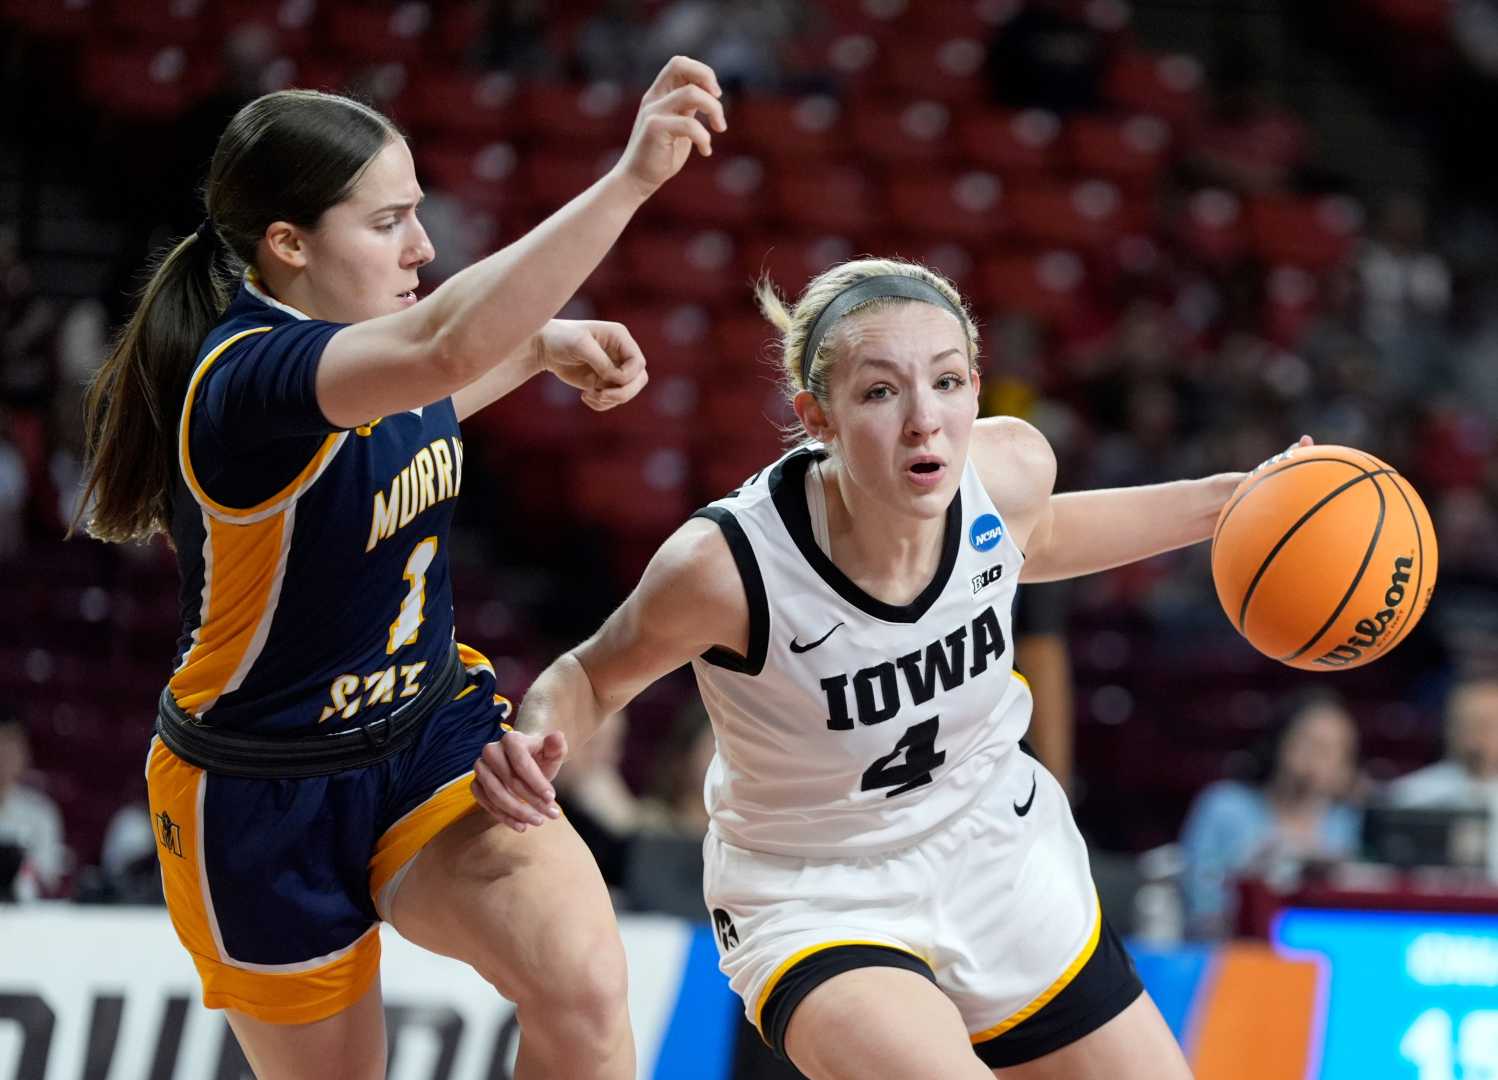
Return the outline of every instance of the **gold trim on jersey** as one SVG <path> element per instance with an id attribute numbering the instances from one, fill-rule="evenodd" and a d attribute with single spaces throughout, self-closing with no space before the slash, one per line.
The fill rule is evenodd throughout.
<path id="1" fill-rule="evenodd" d="M 232 335 L 206 355 L 193 374 L 186 392 L 179 427 L 179 462 L 182 473 L 190 491 L 207 512 L 227 521 L 245 524 L 252 524 L 283 509 L 285 504 L 299 496 L 318 477 L 347 437 L 347 432 L 342 431 L 329 434 L 303 470 L 279 492 L 251 507 L 245 508 L 230 507 L 215 500 L 207 494 L 197 479 L 190 457 L 189 425 L 196 391 L 201 379 L 230 346 L 251 335 L 269 332 L 273 326 L 251 328 Z"/>
<path id="2" fill-rule="evenodd" d="M 191 644 L 169 683 L 172 695 L 184 711 L 199 716 L 213 706 L 222 695 L 238 688 L 264 646 L 284 577 L 294 519 L 294 507 L 251 524 L 226 523 L 204 511 L 203 587 L 198 622 Z"/>
<path id="3" fill-rule="evenodd" d="M 975 1044 L 991 1040 L 1014 1028 L 1032 1016 L 1052 1000 L 1072 982 L 1092 957 L 1100 940 L 1102 917 L 1100 903 L 1095 900 L 1095 913 L 1090 935 L 1082 950 L 1060 976 L 1038 996 L 1020 1010 L 996 1025 L 970 1036 L 970 1042 Z"/>

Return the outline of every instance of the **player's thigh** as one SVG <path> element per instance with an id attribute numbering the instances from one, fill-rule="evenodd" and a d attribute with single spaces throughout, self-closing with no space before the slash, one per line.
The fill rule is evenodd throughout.
<path id="1" fill-rule="evenodd" d="M 520 1001 L 561 982 L 582 982 L 579 992 L 624 993 L 624 950 L 607 890 L 592 855 L 565 818 L 517 834 L 477 809 L 456 820 L 430 841 L 416 858 L 394 897 L 389 919 L 401 935 L 421 947 L 468 962 L 512 1000 Z"/>
<path id="2" fill-rule="evenodd" d="M 380 983 L 377 978 L 371 987 L 347 1008 L 325 1019 L 303 1024 L 277 1024 L 258 1019 L 231 1008 L 224 1013 L 249 1063 L 259 1080 L 383 1080 L 386 1063 L 386 1039 Z"/>
<path id="3" fill-rule="evenodd" d="M 1111 1020 L 1075 1042 L 1042 1057 L 1021 1065 L 994 1070 L 994 1076 L 1007 1080 L 1191 1080 L 1191 1072 L 1179 1045 L 1149 995 L 1144 993 Z"/>
<path id="4" fill-rule="evenodd" d="M 955 1006 L 933 983 L 915 972 L 893 968 L 859 968 L 836 976 L 814 988 L 792 1013 L 785 1036 L 786 1054 L 811 1080 L 960 1080 L 989 1077 L 989 1072 L 972 1051 L 965 1026 Z"/>

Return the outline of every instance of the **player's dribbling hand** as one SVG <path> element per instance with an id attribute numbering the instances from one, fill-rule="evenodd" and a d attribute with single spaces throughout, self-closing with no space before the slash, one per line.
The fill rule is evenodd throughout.
<path id="1" fill-rule="evenodd" d="M 562 381 L 582 391 L 581 400 L 591 409 L 603 411 L 632 400 L 648 382 L 645 358 L 627 329 L 620 323 L 595 321 L 551 320 L 539 332 L 536 338 L 542 366 Z"/>
<path id="2" fill-rule="evenodd" d="M 724 132 L 726 127 L 720 87 L 712 69 L 704 63 L 684 56 L 675 56 L 664 67 L 642 99 L 628 145 L 615 169 L 633 180 L 646 198 L 682 168 L 694 145 L 704 157 L 712 154 L 712 132 Z"/>
<path id="3" fill-rule="evenodd" d="M 540 736 L 510 730 L 500 739 L 485 746 L 475 764 L 475 777 L 470 787 L 477 802 L 498 821 L 521 833 L 560 815 L 552 782 L 565 758 L 567 750 L 566 738 L 559 731 Z"/>

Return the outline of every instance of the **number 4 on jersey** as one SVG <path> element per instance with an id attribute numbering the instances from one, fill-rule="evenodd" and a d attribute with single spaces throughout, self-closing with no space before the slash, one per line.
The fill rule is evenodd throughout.
<path id="1" fill-rule="evenodd" d="M 932 782 L 932 771 L 945 761 L 946 751 L 936 751 L 935 742 L 939 727 L 939 717 L 933 717 L 907 729 L 891 752 L 876 759 L 862 775 L 861 790 L 869 791 L 890 787 L 886 799 Z M 903 762 L 893 763 L 903 753 Z"/>

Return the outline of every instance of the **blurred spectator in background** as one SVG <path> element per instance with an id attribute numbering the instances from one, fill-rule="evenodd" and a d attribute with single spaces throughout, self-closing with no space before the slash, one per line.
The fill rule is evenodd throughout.
<path id="1" fill-rule="evenodd" d="M 1236 911 L 1232 891 L 1233 879 L 1251 873 L 1275 878 L 1307 862 L 1344 859 L 1356 853 L 1360 834 L 1360 814 L 1349 801 L 1356 780 L 1357 734 L 1351 715 L 1333 694 L 1317 691 L 1292 699 L 1287 719 L 1272 742 L 1272 753 L 1261 766 L 1257 784 L 1226 780 L 1211 784 L 1196 797 L 1182 829 L 1183 879 L 1187 932 L 1195 937 L 1216 937 L 1231 932 Z"/>
<path id="2" fill-rule="evenodd" d="M 1013 625 L 1016 670 L 1026 678 L 1033 696 L 1032 716 L 1026 740 L 1039 759 L 1070 795 L 1075 795 L 1073 787 L 1074 703 L 1071 666 L 1066 631 L 1071 584 L 1064 581 L 1027 585 L 1017 590 Z"/>
<path id="3" fill-rule="evenodd" d="M 80 903 L 111 903 L 164 906 L 165 902 L 156 848 L 157 842 L 154 824 L 148 807 L 142 803 L 132 803 L 120 808 L 111 819 L 105 832 L 99 866 L 86 868 L 81 874 L 74 898 Z"/>
<path id="4" fill-rule="evenodd" d="M 558 804 L 594 856 L 604 879 L 611 889 L 618 889 L 625 884 L 630 845 L 641 824 L 642 805 L 619 771 L 627 725 L 627 713 L 619 712 L 608 718 L 589 741 L 571 750 L 555 781 Z"/>
<path id="5" fill-rule="evenodd" d="M 1405 807 L 1474 808 L 1492 807 L 1498 817 L 1498 674 L 1462 680 L 1450 691 L 1445 708 L 1445 756 L 1439 761 L 1393 781 L 1385 792 L 1389 803 Z"/>
<path id="6" fill-rule="evenodd" d="M 999 24 L 990 41 L 986 63 L 992 99 L 998 103 L 1017 108 L 1042 108 L 1062 113 L 1095 109 L 1100 101 L 1099 89 L 1107 57 L 1107 42 L 1099 29 L 1089 24 L 1079 11 L 1079 6 L 1060 0 L 1031 0 L 1009 21 Z"/>
<path id="7" fill-rule="evenodd" d="M 0 711 L 0 899 L 24 900 L 56 895 L 69 868 L 69 853 L 64 843 L 62 816 L 55 802 L 41 791 L 21 783 L 30 766 L 30 743 L 24 727 L 16 713 Z"/>
<path id="8" fill-rule="evenodd" d="M 1215 91 L 1209 112 L 1194 138 L 1189 164 L 1201 182 L 1220 184 L 1247 194 L 1286 189 L 1304 156 L 1308 137 L 1304 124 L 1295 114 L 1279 105 L 1263 59 L 1251 46 L 1231 37 L 1219 51 L 1211 76 Z"/>
<path id="9" fill-rule="evenodd" d="M 707 714 L 699 702 L 691 700 L 682 708 L 665 743 L 656 752 L 650 795 L 644 803 L 644 823 L 648 828 L 676 834 L 700 842 L 707 832 L 708 818 L 704 797 L 705 776 L 716 751 L 716 740 Z"/>
<path id="10" fill-rule="evenodd" d="M 693 700 L 682 707 L 666 740 L 655 748 L 651 795 L 643 803 L 642 825 L 631 850 L 625 891 L 629 905 L 637 910 L 657 911 L 699 921 L 706 918 L 702 887 L 703 863 L 702 846 L 709 822 L 704 799 L 705 776 L 716 751 L 716 740 L 707 715 L 700 702 Z"/>
<path id="11" fill-rule="evenodd" d="M 802 5 L 780 0 L 676 0 L 662 8 L 644 36 L 644 52 L 640 59 L 647 71 L 655 69 L 675 54 L 694 55 L 713 67 L 725 89 L 764 88 L 775 86 L 781 74 L 780 51 L 783 43 L 802 21 Z"/>

